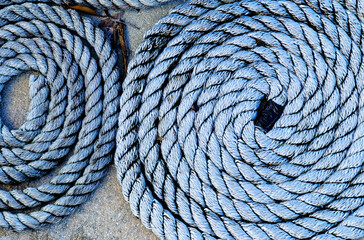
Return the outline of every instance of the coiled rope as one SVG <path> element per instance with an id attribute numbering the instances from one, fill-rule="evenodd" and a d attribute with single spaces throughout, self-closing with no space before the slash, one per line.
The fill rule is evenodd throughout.
<path id="1" fill-rule="evenodd" d="M 117 67 L 117 56 L 112 50 L 102 30 L 96 28 L 90 18 L 82 17 L 74 10 L 66 10 L 61 7 L 54 7 L 44 4 L 27 3 L 19 5 L 14 4 L 0 8 L 0 90 L 10 80 L 22 74 L 31 73 L 29 82 L 31 101 L 26 121 L 19 129 L 11 130 L 0 120 L 0 183 L 5 184 L 13 184 L 27 182 L 48 173 L 61 163 L 65 162 L 49 182 L 36 187 L 27 187 L 22 190 L 0 191 L 0 227 L 19 231 L 37 228 L 47 223 L 52 223 L 74 212 L 77 206 L 83 203 L 94 190 L 107 171 L 107 167 L 112 159 L 115 142 L 120 86 L 119 73 Z"/>
<path id="2" fill-rule="evenodd" d="M 110 10 L 115 9 L 113 10 L 121 9 L 134 8 L 138 9 L 151 7 L 174 1 L 175 0 L 0 0 L 0 6 L 4 5 L 8 5 L 14 3 L 35 2 L 39 2 L 48 3 L 53 2 L 59 5 L 64 4 L 71 6 L 74 5 L 86 6 L 90 6 L 95 9 L 102 10 L 100 9 L 106 10 Z"/>
<path id="3" fill-rule="evenodd" d="M 123 193 L 134 214 L 161 239 L 357 239 L 364 236 L 364 141 L 364 95 L 363 38 L 364 2 L 360 0 L 241 0 L 193 0 L 175 8 L 147 32 L 128 68 L 128 74 L 122 86 L 121 107 L 117 140 L 116 164 Z M 268 112 L 277 118 L 270 130 L 259 124 L 259 115 Z"/>
<path id="4" fill-rule="evenodd" d="M 50 0 L 58 4 L 66 3 L 74 5 L 74 4 L 85 5 L 91 6 L 96 9 L 121 9 L 134 8 L 138 9 L 152 7 L 160 5 L 168 2 L 175 1 L 173 0 Z"/>

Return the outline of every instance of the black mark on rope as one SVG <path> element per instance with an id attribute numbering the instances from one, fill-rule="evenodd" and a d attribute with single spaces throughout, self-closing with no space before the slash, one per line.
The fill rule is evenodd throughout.
<path id="1" fill-rule="evenodd" d="M 197 103 L 195 102 L 192 106 L 192 110 L 196 112 L 199 110 L 199 107 Z"/>
<path id="2" fill-rule="evenodd" d="M 257 117 L 255 120 L 255 125 L 260 127 L 264 129 L 266 132 L 272 129 L 275 123 L 279 118 L 282 115 L 284 107 L 278 104 L 271 100 L 267 100 L 265 97 L 261 102 L 261 103 L 257 111 Z"/>
<path id="3" fill-rule="evenodd" d="M 256 39 L 256 42 L 257 46 L 264 46 L 265 44 L 262 40 L 258 39 Z"/>

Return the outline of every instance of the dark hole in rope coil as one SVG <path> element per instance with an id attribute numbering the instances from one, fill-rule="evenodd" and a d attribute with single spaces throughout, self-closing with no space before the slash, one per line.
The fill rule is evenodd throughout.
<path id="1" fill-rule="evenodd" d="M 260 127 L 266 132 L 270 131 L 273 127 L 276 121 L 279 119 L 283 112 L 284 107 L 276 103 L 272 100 L 267 100 L 266 96 L 261 102 L 259 107 L 257 111 L 257 116 L 254 122 L 256 126 Z"/>

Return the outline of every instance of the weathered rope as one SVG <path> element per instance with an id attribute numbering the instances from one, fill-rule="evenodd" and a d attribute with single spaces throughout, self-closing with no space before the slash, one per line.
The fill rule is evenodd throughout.
<path id="1" fill-rule="evenodd" d="M 113 10 L 120 9 L 134 8 L 138 9 L 151 7 L 174 1 L 175 0 L 0 0 L 0 6 L 4 5 L 8 5 L 12 3 L 36 2 L 41 2 L 46 3 L 53 2 L 59 5 L 64 4 L 70 5 L 70 6 L 74 5 L 89 6 L 93 7 L 95 9 L 109 9 L 107 10 L 115 9 Z"/>
<path id="2" fill-rule="evenodd" d="M 66 3 L 71 4 L 87 5 L 97 9 L 121 9 L 134 8 L 138 9 L 152 7 L 160 5 L 164 3 L 170 2 L 174 0 L 69 0 L 51 0 L 54 2 L 58 4 Z"/>
<path id="3" fill-rule="evenodd" d="M 61 7 L 54 7 L 44 4 L 25 3 L 21 5 L 14 4 L 0 9 L 0 90 L 10 80 L 23 73 L 32 73 L 29 81 L 31 102 L 26 121 L 19 129 L 11 130 L 0 121 L 0 182 L 4 184 L 14 184 L 28 181 L 48 173 L 60 163 L 65 162 L 50 181 L 37 187 L 28 187 L 22 190 L 0 191 L 0 227 L 21 231 L 28 229 L 35 229 L 46 223 L 52 223 L 70 214 L 81 204 L 87 200 L 107 171 L 107 167 L 112 160 L 115 140 L 119 103 L 120 82 L 116 55 L 111 48 L 102 30 L 96 28 L 89 18 L 81 17 L 75 10 L 66 10 Z"/>
<path id="4" fill-rule="evenodd" d="M 128 68 L 128 73 L 122 87 L 121 109 L 117 139 L 116 164 L 123 193 L 135 215 L 161 239 L 357 239 L 364 236 L 364 123 L 364 95 L 363 38 L 364 2 L 360 0 L 241 0 L 193 0 L 175 8 L 147 32 Z M 271 130 L 263 128 L 257 116 L 268 110 L 278 118 Z M 284 108 L 280 117 L 279 108 Z"/>

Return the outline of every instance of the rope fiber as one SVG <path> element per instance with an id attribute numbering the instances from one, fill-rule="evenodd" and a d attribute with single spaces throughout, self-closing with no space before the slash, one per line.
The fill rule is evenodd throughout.
<path id="1" fill-rule="evenodd" d="M 364 2 L 360 0 L 192 0 L 173 9 L 147 32 L 128 68 L 128 74 L 122 85 L 121 105 L 115 162 L 124 197 L 128 201 L 134 214 L 161 239 L 358 239 L 364 236 L 364 108 L 363 24 L 364 16 Z M 259 120 L 257 115 L 267 116 L 268 120 Z M 266 107 L 260 108 L 264 101 Z M 264 129 L 271 123 L 271 128 Z"/>
<path id="2" fill-rule="evenodd" d="M 75 5 L 84 6 L 89 6 L 96 10 L 122 10 L 126 9 L 131 8 L 139 9 L 152 7 L 161 5 L 162 4 L 174 1 L 175 0 L 0 0 L 0 6 L 18 3 L 32 2 L 53 3 L 60 5 L 64 5 L 71 6 Z"/>
<path id="3" fill-rule="evenodd" d="M 58 4 L 65 4 L 65 3 L 73 5 L 86 5 L 91 6 L 95 9 L 109 9 L 107 10 L 114 9 L 114 10 L 121 9 L 133 8 L 138 9 L 147 8 L 151 7 L 158 6 L 165 3 L 175 1 L 173 0 L 50 0 Z"/>
<path id="4" fill-rule="evenodd" d="M 107 167 L 112 160 L 114 151 L 119 104 L 120 84 L 117 58 L 104 34 L 89 18 L 83 17 L 73 10 L 41 3 L 30 3 L 18 4 L 22 1 L 0 1 L 0 90 L 11 80 L 22 74 L 30 74 L 29 81 L 30 89 L 29 93 L 31 100 L 26 120 L 18 129 L 11 130 L 0 120 L 0 184 L 11 184 L 26 183 L 47 174 L 61 164 L 60 168 L 56 170 L 52 178 L 36 187 L 28 187 L 7 191 L 2 187 L 0 191 L 0 227 L 17 231 L 36 229 L 45 224 L 55 222 L 73 213 L 80 204 L 84 203 L 95 189 L 107 172 Z"/>

